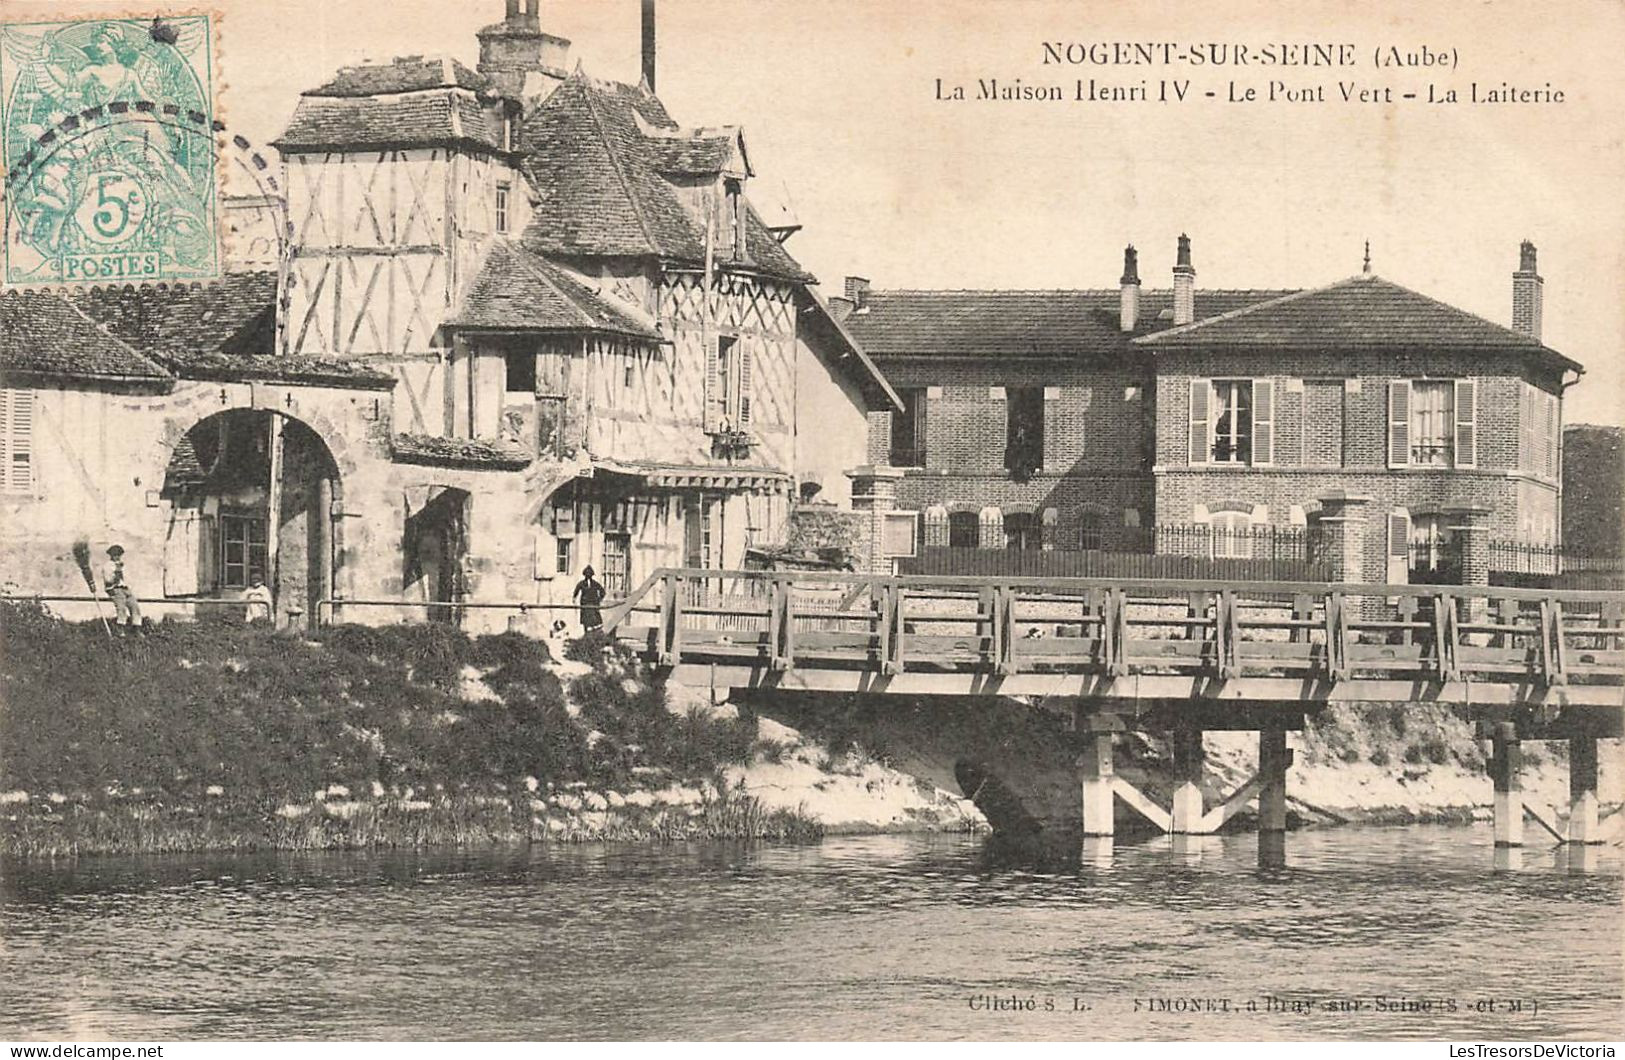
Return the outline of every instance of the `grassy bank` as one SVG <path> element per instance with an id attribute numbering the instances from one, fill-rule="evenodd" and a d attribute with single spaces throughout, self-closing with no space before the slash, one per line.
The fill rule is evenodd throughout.
<path id="1" fill-rule="evenodd" d="M 586 838 L 809 837 L 818 826 L 790 809 L 767 810 L 726 778 L 726 767 L 748 761 L 756 750 L 755 720 L 700 711 L 668 712 L 663 689 L 627 654 L 599 637 L 574 641 L 563 660 L 552 659 L 547 646 L 516 634 L 476 637 L 439 625 L 376 628 L 345 626 L 301 636 L 223 621 L 158 625 L 145 636 L 110 640 L 99 624 L 67 624 L 27 605 L 0 603 L 0 851 L 34 856 L 109 851 L 462 845 Z"/>

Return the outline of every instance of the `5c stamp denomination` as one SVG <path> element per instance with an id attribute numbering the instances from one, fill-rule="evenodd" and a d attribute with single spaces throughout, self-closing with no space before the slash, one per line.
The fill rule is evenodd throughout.
<path id="1" fill-rule="evenodd" d="M 5 168 L 3 278 L 7 285 L 215 279 L 220 270 L 212 23 L 208 15 L 0 24 L 0 143 Z"/>

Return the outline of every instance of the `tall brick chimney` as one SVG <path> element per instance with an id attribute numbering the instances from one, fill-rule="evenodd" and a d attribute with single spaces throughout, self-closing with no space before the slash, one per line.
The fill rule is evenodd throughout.
<path id="1" fill-rule="evenodd" d="M 1139 302 L 1141 282 L 1137 270 L 1137 252 L 1131 243 L 1124 250 L 1124 270 L 1120 282 L 1120 327 L 1123 332 L 1132 332 L 1137 325 L 1139 312 Z"/>
<path id="2" fill-rule="evenodd" d="M 548 91 L 567 76 L 567 64 L 570 41 L 541 31 L 538 0 L 524 0 L 522 12 L 519 0 L 506 0 L 504 21 L 482 28 L 476 35 L 481 47 L 477 70 L 492 79 L 503 93 L 511 98 L 520 98 Z"/>
<path id="3" fill-rule="evenodd" d="M 1542 339 L 1543 278 L 1537 273 L 1537 250 L 1532 242 L 1525 240 L 1520 245 L 1520 263 L 1518 271 L 1513 274 L 1513 301 L 1512 328 L 1538 341 Z"/>
<path id="4" fill-rule="evenodd" d="M 651 94 L 656 91 L 656 21 L 655 0 L 641 0 L 641 45 L 642 77 Z"/>
<path id="5" fill-rule="evenodd" d="M 1194 319 L 1194 286 L 1196 273 L 1191 261 L 1190 239 L 1183 232 L 1178 238 L 1176 264 L 1173 269 L 1173 324 L 1177 326 L 1192 323 Z"/>

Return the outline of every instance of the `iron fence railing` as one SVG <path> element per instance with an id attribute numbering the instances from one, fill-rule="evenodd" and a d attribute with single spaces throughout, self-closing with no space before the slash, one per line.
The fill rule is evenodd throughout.
<path id="1" fill-rule="evenodd" d="M 1581 555 L 1567 550 L 1561 545 L 1514 540 L 1492 540 L 1489 544 L 1489 566 L 1492 571 L 1508 573 L 1553 575 L 1580 571 L 1608 574 L 1625 573 L 1625 557 Z"/>

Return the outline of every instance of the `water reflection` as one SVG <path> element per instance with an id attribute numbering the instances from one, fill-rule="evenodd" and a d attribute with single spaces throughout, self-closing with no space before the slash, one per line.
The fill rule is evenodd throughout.
<path id="1" fill-rule="evenodd" d="M 0 868 L 0 1037 L 811 1037 L 1192 1038 L 1313 1037 L 1615 1037 L 1621 1033 L 1620 848 L 1494 850 L 1482 827 L 1310 830 L 1274 842 L 1251 836 L 1121 838 L 1041 845 L 950 837 L 839 837 L 809 847 L 729 843 L 544 847 L 486 852 L 106 858 Z M 1196 995 L 1233 998 L 1453 997 L 1457 1011 L 1213 1015 L 1148 1007 L 1149 999 Z M 969 996 L 1011 992 L 1057 999 L 1056 1014 L 972 1011 Z M 1539 1009 L 1485 1014 L 1461 1006 L 1481 996 L 1540 1000 Z"/>

